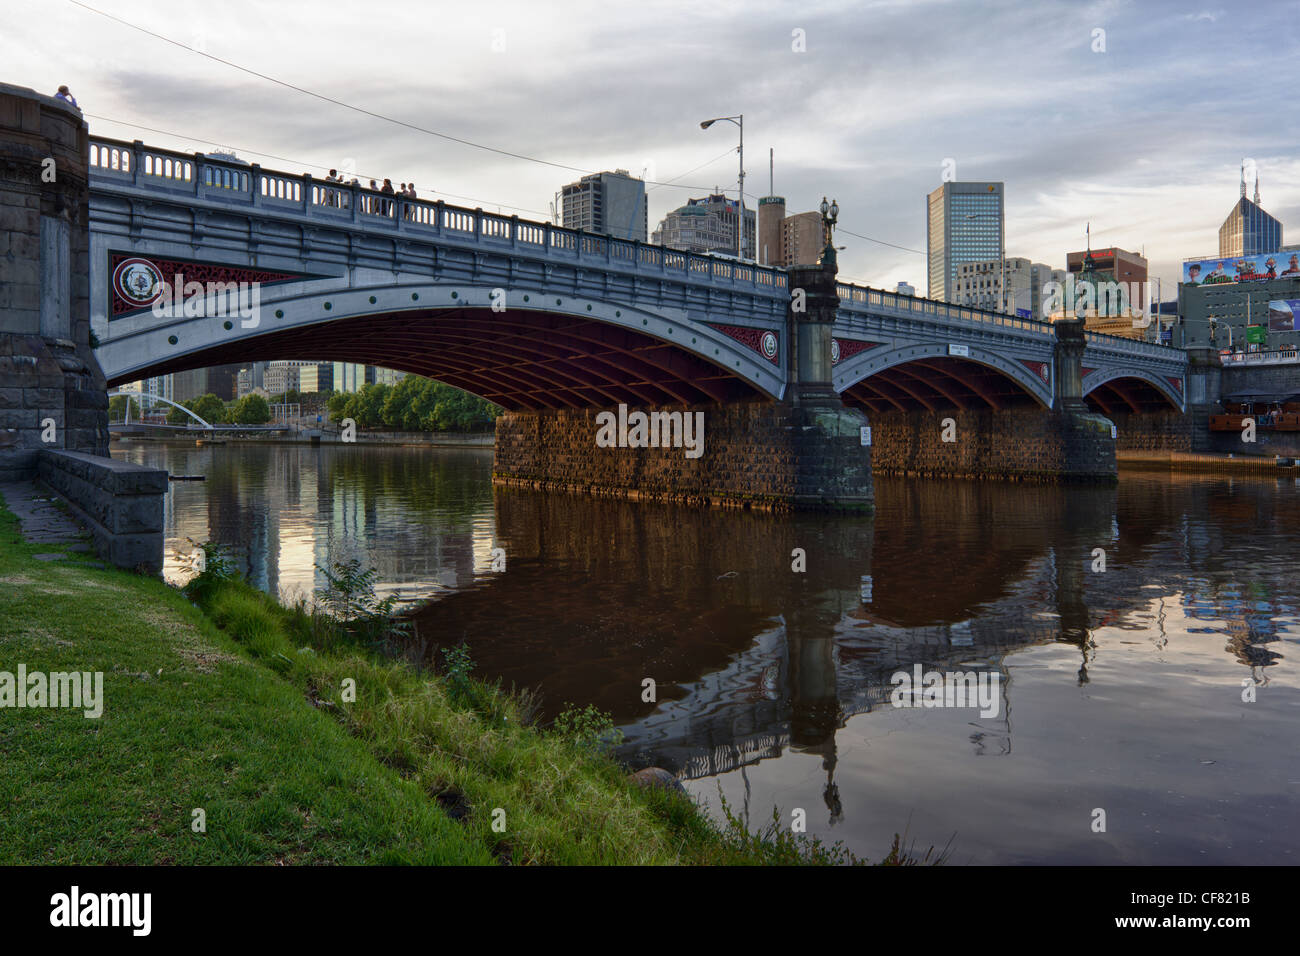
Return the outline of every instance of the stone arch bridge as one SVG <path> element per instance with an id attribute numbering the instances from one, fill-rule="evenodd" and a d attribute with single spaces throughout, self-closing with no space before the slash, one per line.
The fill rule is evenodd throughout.
<path id="1" fill-rule="evenodd" d="M 1067 329 L 1043 323 L 840 283 L 832 267 L 769 268 L 576 231 L 491 212 L 393 196 L 231 161 L 93 137 L 90 141 L 90 309 L 97 356 L 110 385 L 190 368 L 254 360 L 305 359 L 366 363 L 427 375 L 494 401 L 509 411 L 498 428 L 497 475 L 523 483 L 764 504 L 870 504 L 870 465 L 934 473 L 999 473 L 1000 454 L 1010 475 L 1105 477 L 1114 472 L 1112 421 L 1186 411 L 1188 363 L 1181 350 Z M 638 408 L 701 407 L 711 410 L 705 432 L 715 454 L 688 467 L 664 449 L 621 448 L 595 456 L 588 427 L 596 411 L 622 404 Z M 958 441 L 936 446 L 936 418 L 960 422 Z M 1023 427 L 1035 458 L 1018 458 L 1011 436 Z"/>

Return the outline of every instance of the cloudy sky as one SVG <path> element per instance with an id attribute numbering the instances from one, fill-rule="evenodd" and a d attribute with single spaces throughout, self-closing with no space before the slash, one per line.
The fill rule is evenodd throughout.
<path id="1" fill-rule="evenodd" d="M 96 134 L 192 151 L 224 146 L 268 167 L 311 172 L 346 166 L 362 178 L 414 179 L 421 196 L 544 219 L 557 189 L 583 172 L 620 167 L 667 184 L 650 190 L 650 221 L 715 186 L 736 190 L 735 126 L 698 127 L 702 118 L 744 113 L 748 204 L 768 193 L 768 149 L 775 149 L 775 185 L 791 213 L 814 208 L 824 193 L 840 201 L 841 275 L 884 288 L 908 280 L 924 294 L 925 195 L 940 182 L 944 159 L 955 160 L 957 179 L 1006 182 L 1008 252 L 1063 268 L 1066 251 L 1082 248 L 1085 222 L 1091 221 L 1093 244 L 1146 252 L 1155 275 L 1176 283 L 1181 258 L 1217 253 L 1217 230 L 1237 195 L 1241 159 L 1254 159 L 1264 207 L 1284 222 L 1286 243 L 1300 242 L 1300 1 L 1241 0 L 1226 6 L 1157 0 L 870 0 L 866 2 L 720 0 L 422 3 L 411 0 L 204 0 L 0 0 L 0 81 L 48 91 L 69 84 Z M 401 123 L 574 169 L 505 156 L 410 128 Z M 167 38 L 162 40 L 87 10 L 90 6 Z M 348 104 L 336 105 L 245 70 Z"/>

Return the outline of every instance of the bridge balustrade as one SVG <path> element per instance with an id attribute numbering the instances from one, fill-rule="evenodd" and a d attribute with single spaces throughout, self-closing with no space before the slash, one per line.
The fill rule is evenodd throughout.
<path id="1" fill-rule="evenodd" d="M 454 208 L 445 209 L 442 225 L 443 229 L 473 233 L 475 228 L 474 217 L 472 213 Z"/>
<path id="2" fill-rule="evenodd" d="M 487 213 L 482 213 L 480 219 L 480 226 L 479 235 L 484 237 L 509 239 L 511 235 L 511 220 Z"/>
<path id="3" fill-rule="evenodd" d="M 204 164 L 202 182 L 207 187 L 235 190 L 242 192 L 248 192 L 249 178 L 248 173 L 224 167 L 217 167 Z"/>
<path id="4" fill-rule="evenodd" d="M 90 167 L 106 171 L 131 173 L 133 169 L 133 150 L 117 146 L 103 145 L 92 143 L 90 147 Z"/>
<path id="5" fill-rule="evenodd" d="M 143 170 L 145 175 L 166 179 L 187 182 L 191 182 L 193 177 L 193 166 L 192 162 L 150 152 L 146 152 L 144 157 Z"/>
<path id="6" fill-rule="evenodd" d="M 301 184 L 299 180 L 286 177 L 263 173 L 259 174 L 260 195 L 269 199 L 300 203 L 302 199 Z"/>
<path id="7" fill-rule="evenodd" d="M 424 200 L 410 200 L 349 184 L 320 181 L 309 174 L 290 174 L 195 153 L 189 155 L 144 146 L 139 140 L 132 143 L 96 138 L 89 144 L 92 175 L 105 177 L 104 183 L 122 182 L 140 190 L 158 184 L 175 193 L 178 187 L 198 198 L 258 206 L 331 220 L 386 221 L 395 227 L 466 234 L 481 240 L 502 240 L 536 246 L 540 252 L 581 258 L 590 256 L 682 275 L 767 289 L 785 289 L 789 282 L 783 270 L 659 247 L 647 243 L 581 233 L 547 223 L 526 221 Z"/>

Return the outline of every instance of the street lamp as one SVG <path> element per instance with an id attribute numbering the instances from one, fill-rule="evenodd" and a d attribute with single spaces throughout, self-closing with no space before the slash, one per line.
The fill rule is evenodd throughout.
<path id="1" fill-rule="evenodd" d="M 823 264 L 828 263 L 834 263 L 836 257 L 833 242 L 833 229 L 837 223 L 839 208 L 836 200 L 827 201 L 824 195 L 819 207 L 822 218 L 824 241 L 824 249 L 820 260 Z"/>
<path id="2" fill-rule="evenodd" d="M 745 227 L 743 192 L 743 184 L 745 175 L 743 160 L 743 115 L 718 117 L 700 123 L 701 129 L 706 130 L 717 121 L 723 120 L 735 123 L 739 128 L 739 145 L 738 149 L 739 157 L 739 218 L 737 232 L 737 259 L 744 259 L 743 242 Z"/>

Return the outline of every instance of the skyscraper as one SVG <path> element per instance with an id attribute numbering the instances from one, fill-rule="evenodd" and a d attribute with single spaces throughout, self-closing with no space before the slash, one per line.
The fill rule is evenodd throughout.
<path id="1" fill-rule="evenodd" d="M 561 192 L 563 226 L 627 239 L 647 241 L 648 217 L 644 181 L 630 176 L 627 170 L 620 169 L 613 172 L 603 172 L 584 176 L 579 181 L 563 186 Z"/>
<path id="2" fill-rule="evenodd" d="M 1219 255 L 1223 257 L 1251 256 L 1278 251 L 1282 248 L 1283 236 L 1282 224 L 1260 207 L 1259 179 L 1256 171 L 1253 201 L 1247 198 L 1245 167 L 1243 163 L 1240 185 L 1240 197 L 1219 230 Z"/>
<path id="3" fill-rule="evenodd" d="M 945 182 L 927 196 L 928 298 L 949 302 L 955 302 L 955 286 L 960 264 L 1002 259 L 1004 247 L 1004 184 L 1000 182 Z"/>

